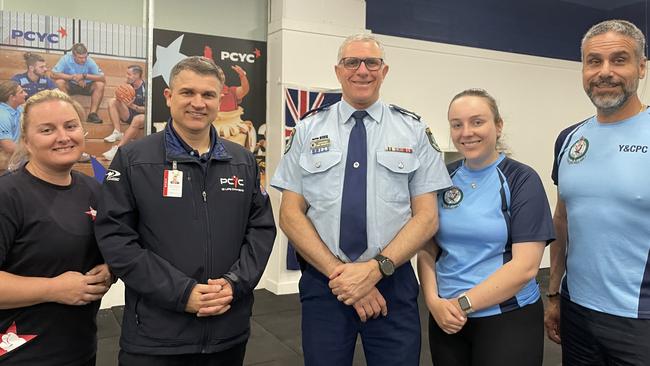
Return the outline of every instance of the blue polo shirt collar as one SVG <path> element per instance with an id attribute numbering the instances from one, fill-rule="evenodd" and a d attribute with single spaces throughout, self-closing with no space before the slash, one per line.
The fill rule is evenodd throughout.
<path id="1" fill-rule="evenodd" d="M 196 159 L 199 161 L 206 161 L 211 159 L 222 160 L 228 160 L 232 158 L 218 137 L 214 126 L 210 126 L 210 147 L 209 151 L 201 155 L 198 151 L 189 146 L 178 134 L 174 128 L 172 119 L 170 118 L 165 129 L 165 141 L 168 159 L 173 160 L 181 158 L 190 159 Z"/>

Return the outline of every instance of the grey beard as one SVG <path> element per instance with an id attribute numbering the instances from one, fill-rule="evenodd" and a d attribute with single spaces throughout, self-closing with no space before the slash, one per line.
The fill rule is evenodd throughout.
<path id="1" fill-rule="evenodd" d="M 620 109 L 627 101 L 631 95 L 626 89 L 621 94 L 614 96 L 594 96 L 592 92 L 588 92 L 588 96 L 592 102 L 600 112 L 606 115 L 610 115 L 614 113 Z"/>
<path id="2" fill-rule="evenodd" d="M 609 115 L 613 114 L 619 110 L 624 106 L 631 96 L 635 95 L 639 84 L 639 79 L 635 79 L 629 86 L 624 82 L 620 83 L 622 90 L 620 94 L 611 94 L 603 96 L 597 96 L 593 94 L 593 88 L 591 87 L 586 90 L 586 92 L 593 104 L 595 105 L 599 112 L 605 115 Z M 607 81 L 606 79 L 601 81 Z"/>

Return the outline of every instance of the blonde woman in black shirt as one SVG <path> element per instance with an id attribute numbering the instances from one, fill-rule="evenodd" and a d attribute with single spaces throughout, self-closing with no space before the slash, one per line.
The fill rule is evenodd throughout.
<path id="1" fill-rule="evenodd" d="M 94 236 L 93 226 L 96 203 L 100 189 L 98 182 L 71 169 L 84 150 L 83 109 L 67 95 L 57 90 L 48 90 L 37 93 L 27 101 L 21 126 L 21 136 L 18 148 L 12 159 L 13 171 L 0 178 L 0 365 L 94 365 L 97 344 L 95 319 L 102 297 L 108 290 L 112 282 L 112 277 L 99 252 Z"/>

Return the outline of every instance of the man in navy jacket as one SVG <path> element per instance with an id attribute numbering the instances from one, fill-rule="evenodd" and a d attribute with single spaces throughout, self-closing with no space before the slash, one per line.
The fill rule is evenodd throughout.
<path id="1" fill-rule="evenodd" d="M 171 71 L 169 88 L 164 92 L 172 117 L 164 130 L 119 149 L 106 176 L 96 222 L 96 236 L 102 252 L 112 271 L 126 284 L 125 303 L 119 358 L 121 365 L 242 365 L 249 332 L 249 321 L 253 300 L 252 292 L 261 277 L 271 251 L 276 229 L 268 196 L 260 184 L 260 174 L 254 156 L 242 147 L 218 137 L 211 123 L 217 115 L 223 82 L 218 67 L 211 60 L 201 57 L 190 57 L 178 63 Z"/>

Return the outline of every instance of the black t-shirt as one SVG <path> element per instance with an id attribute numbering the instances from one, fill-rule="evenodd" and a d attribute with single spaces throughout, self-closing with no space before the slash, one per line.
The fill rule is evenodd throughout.
<path id="1" fill-rule="evenodd" d="M 48 183 L 33 176 L 24 167 L 14 172 L 0 177 L 0 270 L 16 275 L 31 277 L 54 277 L 68 271 L 86 272 L 103 261 L 95 240 L 93 226 L 96 204 L 100 191 L 100 185 L 94 179 L 73 171 L 70 186 L 59 186 Z M 100 301 L 83 306 L 73 306 L 54 303 L 44 303 L 20 308 L 0 310 L 0 365 L 77 365 L 93 357 L 96 352 L 96 316 Z"/>

